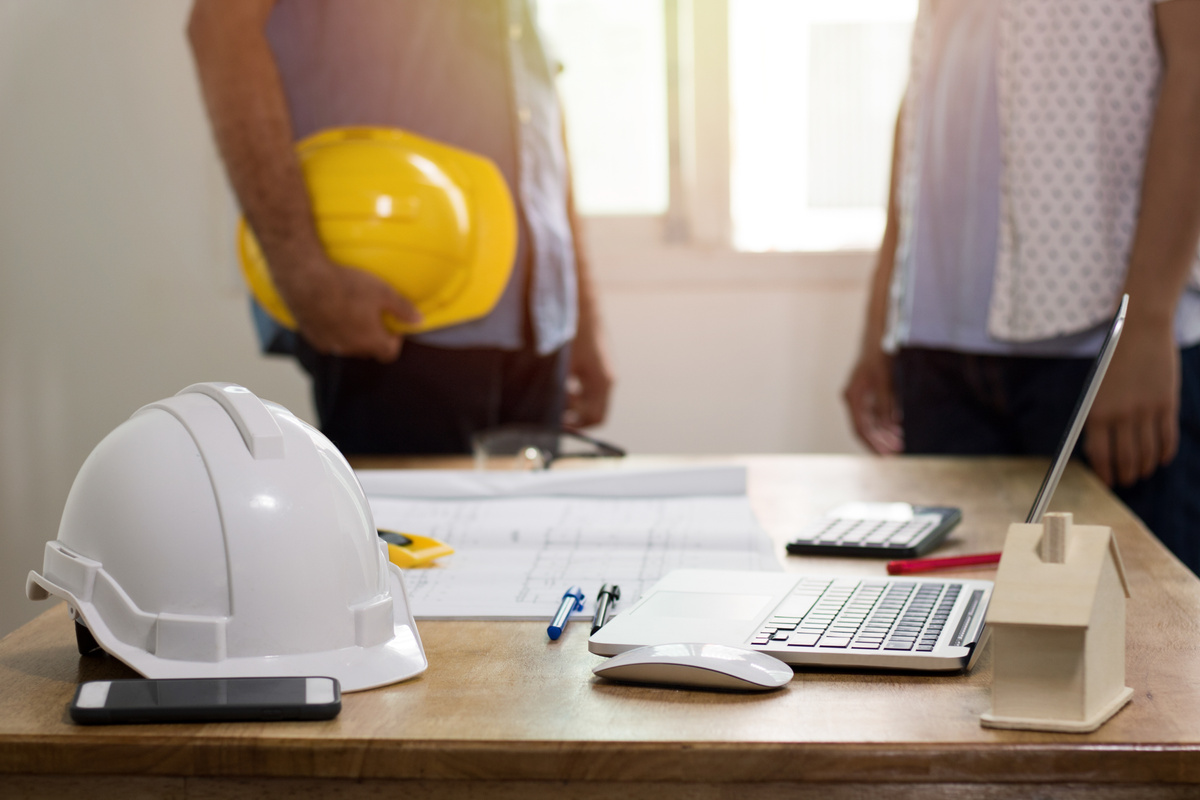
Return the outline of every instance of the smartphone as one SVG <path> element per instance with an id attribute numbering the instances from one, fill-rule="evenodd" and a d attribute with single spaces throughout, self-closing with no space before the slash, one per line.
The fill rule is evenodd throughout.
<path id="1" fill-rule="evenodd" d="M 895 559 L 919 557 L 937 546 L 962 519 L 961 509 L 949 506 L 930 506 L 885 502 L 855 502 L 839 506 L 808 525 L 786 545 L 787 553 L 794 555 L 856 556 Z"/>
<path id="2" fill-rule="evenodd" d="M 341 709 L 340 685 L 336 679 L 328 677 L 249 677 L 245 678 L 181 679 L 132 679 L 85 682 L 78 687 L 69 708 L 70 717 L 79 724 L 109 724 L 232 721 L 319 720 L 335 718 Z"/>

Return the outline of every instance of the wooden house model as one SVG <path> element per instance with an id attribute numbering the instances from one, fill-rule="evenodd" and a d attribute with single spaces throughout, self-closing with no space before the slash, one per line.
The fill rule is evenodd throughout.
<path id="1" fill-rule="evenodd" d="M 1132 689 L 1125 685 L 1125 606 L 1129 591 L 1122 563 L 1111 528 L 1100 526 L 1075 526 L 1070 513 L 1045 514 L 1044 524 L 1014 524 L 1009 527 L 986 620 L 991 628 L 994 668 L 991 712 L 983 715 L 980 722 L 986 727 L 1076 732 L 1094 731 L 1131 699 Z"/>

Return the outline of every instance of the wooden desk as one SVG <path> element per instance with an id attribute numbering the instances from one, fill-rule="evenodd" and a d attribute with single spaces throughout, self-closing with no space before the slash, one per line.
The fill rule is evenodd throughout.
<path id="1" fill-rule="evenodd" d="M 1093 735 L 1044 734 L 983 729 L 977 719 L 989 706 L 990 653 L 970 675 L 945 677 L 800 672 L 782 692 L 751 696 L 604 684 L 592 676 L 584 625 L 572 626 L 556 644 L 547 640 L 544 623 L 423 622 L 419 624 L 431 668 L 415 680 L 345 697 L 341 717 L 322 723 L 227 724 L 88 728 L 71 725 L 65 707 L 79 680 L 133 676 L 114 660 L 79 658 L 64 605 L 56 606 L 0 642 L 0 798 L 261 797 L 276 794 L 307 797 L 598 798 L 775 798 L 1016 797 L 1127 798 L 1200 796 L 1200 582 L 1154 541 L 1090 473 L 1073 465 L 1064 477 L 1053 507 L 1074 512 L 1079 522 L 1114 526 L 1130 579 L 1127 683 L 1135 689 L 1134 701 Z M 1025 518 L 1046 462 L 1005 459 L 957 460 L 815 456 L 748 458 L 752 499 L 765 527 L 782 542 L 781 527 L 849 499 L 894 499 L 962 505 L 966 517 L 941 554 L 999 549 L 1009 521 Z M 788 570 L 880 575 L 882 562 L 789 558 Z M 984 569 L 957 574 L 989 578 Z"/>

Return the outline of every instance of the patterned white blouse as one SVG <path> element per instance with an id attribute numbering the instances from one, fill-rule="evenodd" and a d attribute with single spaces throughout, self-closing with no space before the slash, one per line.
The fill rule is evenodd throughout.
<path id="1" fill-rule="evenodd" d="M 1015 342 L 1030 342 L 1087 330 L 1110 318 L 1124 279 L 1138 212 L 1143 165 L 1155 106 L 1162 63 L 1156 36 L 1154 6 L 1162 0 L 1000 0 L 997 71 L 1002 167 L 999 237 L 987 326 L 992 338 Z M 913 213 L 920 171 L 917 126 L 937 0 L 921 0 L 914 32 L 910 80 L 906 96 L 900 151 L 898 273 L 913 242 Z M 899 273 L 892 284 L 892 343 L 909 282 Z M 1200 252 L 1192 267 L 1191 286 L 1200 288 Z"/>

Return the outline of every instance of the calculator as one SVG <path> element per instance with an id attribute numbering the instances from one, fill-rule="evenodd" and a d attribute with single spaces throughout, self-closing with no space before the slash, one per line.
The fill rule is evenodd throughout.
<path id="1" fill-rule="evenodd" d="M 906 503 L 848 503 L 833 509 L 823 516 L 807 524 L 786 546 L 787 553 L 794 555 L 821 555 L 870 557 L 894 559 L 919 557 L 936 547 L 961 520 L 961 510 L 955 507 L 914 505 Z"/>

